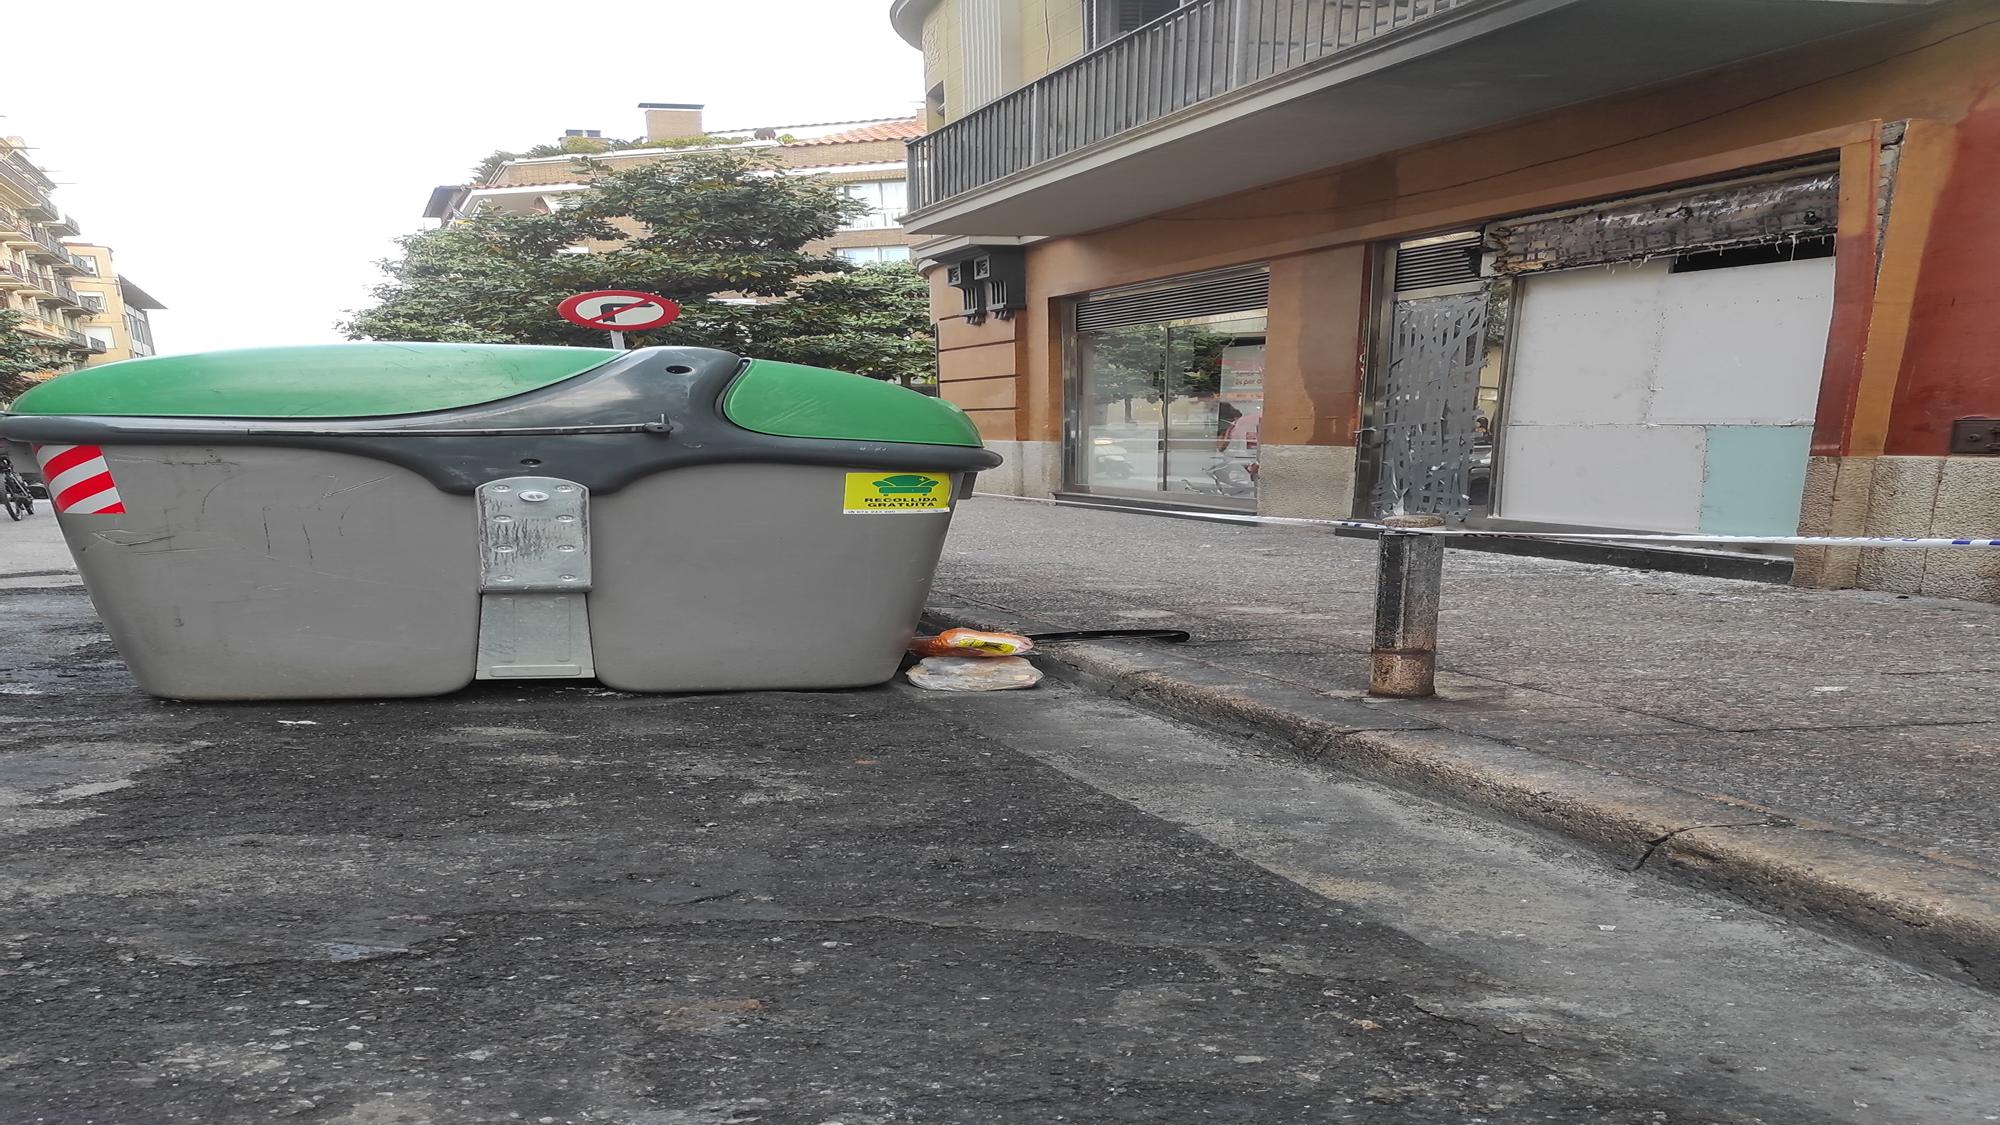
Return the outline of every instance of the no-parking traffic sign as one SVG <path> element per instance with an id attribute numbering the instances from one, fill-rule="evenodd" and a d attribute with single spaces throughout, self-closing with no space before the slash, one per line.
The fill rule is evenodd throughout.
<path id="1" fill-rule="evenodd" d="M 672 322 L 680 313 L 680 306 L 672 300 L 658 295 L 639 291 L 601 290 L 575 294 L 559 304 L 558 311 L 562 317 L 583 327 L 600 329 L 611 333 L 614 347 L 623 347 L 623 334 L 628 331 L 640 331 L 661 327 Z"/>

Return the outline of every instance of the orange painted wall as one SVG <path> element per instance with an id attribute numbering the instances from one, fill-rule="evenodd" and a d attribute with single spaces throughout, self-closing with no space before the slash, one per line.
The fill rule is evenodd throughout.
<path id="1" fill-rule="evenodd" d="M 961 294 L 945 283 L 943 269 L 934 271 L 931 279 L 931 313 L 936 324 L 941 397 L 965 409 L 986 441 L 1018 439 L 1023 342 L 1017 338 L 1020 320 L 1004 321 L 992 317 L 978 325 L 968 324 L 961 315 Z"/>
<path id="2" fill-rule="evenodd" d="M 1958 125 L 1951 161 L 1931 221 L 1909 317 L 1909 329 L 1884 452 L 1893 455 L 1945 456 L 1952 419 L 1964 416 L 2000 417 L 2000 92 L 1992 92 Z"/>
<path id="3" fill-rule="evenodd" d="M 1341 167 L 1095 233 L 1028 246 L 1029 309 L 1020 327 L 1019 437 L 1058 441 L 1061 431 L 1061 369 L 1057 319 L 1064 299 L 1086 291 L 1251 262 L 1274 263 L 1272 332 L 1298 338 L 1329 325 L 1358 325 L 1365 316 L 1365 256 L 1323 251 L 1724 176 L 1760 164 L 1845 151 L 1873 142 L 1880 122 L 1925 117 L 1960 132 L 1961 144 L 1993 156 L 1993 125 L 1966 117 L 2000 79 L 2000 4 L 1980 0 L 1915 20 L 1718 72 Z M 1939 341 L 1917 341 L 1899 372 L 1909 384 L 1896 395 L 1895 449 L 1928 442 L 1937 419 L 1963 406 L 1937 386 L 1981 386 L 1970 351 L 1941 337 L 1988 342 L 1984 355 L 2000 355 L 1974 320 L 1997 332 L 1990 305 L 1927 313 Z M 1316 388 L 1283 409 L 1305 411 L 1301 417 L 1266 419 L 1287 426 L 1287 442 L 1352 444 L 1352 394 L 1359 392 L 1359 337 L 1353 358 L 1300 375 Z M 1927 304 L 1969 292 L 1990 303 L 1992 271 L 1994 242 L 1938 247 L 1922 261 Z M 1830 355 L 1829 375 L 1852 384 L 1866 379 L 1857 358 L 1871 334 L 1856 323 L 1871 316 L 1867 286 L 1857 293 L 1851 281 L 1837 298 L 1847 310 Z M 1945 206 L 1954 214 L 1978 210 L 1980 185 L 1996 183 L 1992 164 L 1954 179 Z M 1843 227 L 1872 205 L 1872 188 L 1843 202 Z M 1867 394 L 1867 386 L 1839 386 L 1830 398 L 1844 404 Z M 1824 427 L 1822 453 L 1838 450 L 1844 426 Z M 1849 231 L 1842 268 L 1866 261 Z M 1310 286 L 1294 296 L 1277 293 L 1281 278 Z"/>

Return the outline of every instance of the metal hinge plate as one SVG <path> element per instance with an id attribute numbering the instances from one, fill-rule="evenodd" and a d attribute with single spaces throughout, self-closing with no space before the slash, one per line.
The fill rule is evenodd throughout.
<path id="1" fill-rule="evenodd" d="M 486 592 L 559 591 L 587 591 L 592 583 L 588 527 L 588 490 L 579 484 L 557 478 L 524 476 L 489 482 L 477 488 L 481 557 L 481 590 Z"/>
<path id="2" fill-rule="evenodd" d="M 550 477 L 518 477 L 485 483 L 476 492 L 479 526 L 481 604 L 477 678 L 581 678 L 595 675 L 585 597 L 592 584 L 590 552 L 588 489 L 574 482 Z"/>

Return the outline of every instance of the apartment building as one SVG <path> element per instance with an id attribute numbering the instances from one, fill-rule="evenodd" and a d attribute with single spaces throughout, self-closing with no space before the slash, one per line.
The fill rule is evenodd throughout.
<path id="1" fill-rule="evenodd" d="M 22 314 L 21 331 L 47 341 L 57 359 L 50 366 L 49 375 L 75 368 L 93 351 L 81 323 L 89 312 L 73 282 L 88 271 L 63 244 L 61 239 L 81 233 L 74 219 L 62 213 L 49 197 L 57 185 L 28 157 L 29 147 L 20 137 L 0 138 L 0 307 Z"/>
<path id="2" fill-rule="evenodd" d="M 968 410 L 1010 463 L 982 489 L 1323 518 L 1429 511 L 1475 529 L 2000 536 L 2000 206 L 2000 2 L 1957 0 L 895 0 L 889 20 L 924 56 L 930 131 L 909 145 L 910 232 L 933 287 L 943 394 Z M 1805 549 L 1791 562 L 1794 582 L 2000 600 L 2000 556 Z"/>
<path id="3" fill-rule="evenodd" d="M 860 265 L 910 260 L 910 240 L 899 224 L 907 207 L 905 144 L 924 132 L 921 118 L 898 118 L 716 130 L 704 129 L 702 104 L 641 103 L 646 132 L 638 146 L 588 151 L 605 142 L 600 130 L 570 130 L 565 139 L 572 147 L 614 169 L 671 159 L 687 153 L 719 148 L 757 153 L 775 162 L 786 174 L 824 177 L 869 206 L 868 212 L 826 241 L 810 245 L 808 249 L 834 252 Z M 522 213 L 550 210 L 561 205 L 563 197 L 588 186 L 578 169 L 576 152 L 561 155 L 507 160 L 479 183 L 440 187 L 433 192 L 424 216 L 449 222 L 485 210 Z M 689 144 L 699 137 L 710 143 Z"/>
<path id="4" fill-rule="evenodd" d="M 90 348 L 83 365 L 90 366 L 153 355 L 155 351 L 149 313 L 166 307 L 117 270 L 110 247 L 71 241 L 64 245 L 85 272 L 72 280 L 86 311 L 79 325 Z"/>

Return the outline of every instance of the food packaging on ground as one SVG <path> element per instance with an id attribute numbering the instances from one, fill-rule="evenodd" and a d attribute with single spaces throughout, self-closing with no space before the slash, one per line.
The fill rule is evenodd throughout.
<path id="1" fill-rule="evenodd" d="M 1022 635 L 965 628 L 951 628 L 934 637 L 917 637 L 907 646 L 912 653 L 924 657 L 947 656 L 1005 657 L 1023 655 L 1034 650 L 1034 642 L 1029 638 Z"/>
<path id="2" fill-rule="evenodd" d="M 922 660 L 907 672 L 911 684 L 930 690 L 947 691 L 990 691 L 1033 688 L 1042 679 L 1042 673 L 1022 657 L 1006 656 L 992 659 L 970 660 L 954 656 L 932 656 Z"/>

